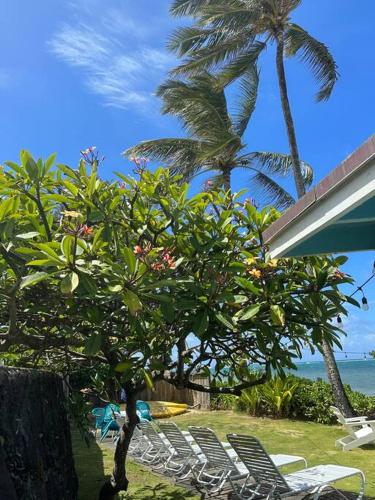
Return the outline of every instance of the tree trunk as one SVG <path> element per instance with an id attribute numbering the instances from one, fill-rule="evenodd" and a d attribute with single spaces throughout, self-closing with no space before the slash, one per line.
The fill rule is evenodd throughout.
<path id="1" fill-rule="evenodd" d="M 223 186 L 225 191 L 228 192 L 231 190 L 231 169 L 229 168 L 225 168 L 222 173 L 223 175 Z"/>
<path id="2" fill-rule="evenodd" d="M 127 398 L 126 413 L 127 411 L 127 421 L 123 426 L 120 433 L 120 437 L 117 443 L 114 458 L 114 467 L 112 477 L 102 486 L 99 496 L 99 500 L 114 500 L 117 494 L 121 491 L 127 491 L 129 483 L 126 473 L 126 469 L 125 464 L 130 443 L 135 427 L 139 421 L 136 412 L 136 395 L 132 387 L 126 386 L 125 387 Z"/>
<path id="3" fill-rule="evenodd" d="M 287 131 L 292 160 L 294 177 L 298 198 L 302 197 L 306 192 L 302 173 L 299 155 L 294 124 L 289 101 L 287 87 L 284 64 L 284 36 L 283 32 L 279 32 L 277 36 L 276 63 L 280 94 L 283 113 Z M 341 378 L 331 346 L 327 342 L 323 340 L 322 349 L 328 377 L 333 390 L 336 403 L 339 408 L 348 417 L 353 416 L 354 413 L 344 389 Z"/>
<path id="4" fill-rule="evenodd" d="M 336 361 L 332 350 L 330 345 L 327 341 L 323 339 L 322 344 L 323 355 L 326 366 L 327 373 L 330 384 L 331 384 L 334 396 L 335 402 L 338 407 L 346 418 L 354 417 L 355 413 L 346 395 Z"/>
<path id="5" fill-rule="evenodd" d="M 289 101 L 284 66 L 284 36 L 281 31 L 277 37 L 276 60 L 276 64 L 279 86 L 282 108 L 287 131 L 292 161 L 294 177 L 298 198 L 302 197 L 305 193 L 305 187 L 302 174 L 294 124 Z"/>

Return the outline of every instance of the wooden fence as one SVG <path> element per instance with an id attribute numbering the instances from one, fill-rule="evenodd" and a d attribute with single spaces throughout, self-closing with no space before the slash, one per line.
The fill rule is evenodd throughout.
<path id="1" fill-rule="evenodd" d="M 137 398 L 146 401 L 166 401 L 180 403 L 185 403 L 191 406 L 197 406 L 201 409 L 207 410 L 210 409 L 210 394 L 189 389 L 179 389 L 165 381 L 157 381 L 153 390 L 149 389 L 145 389 L 138 394 Z M 209 377 L 197 374 L 191 377 L 191 381 L 209 388 Z"/>

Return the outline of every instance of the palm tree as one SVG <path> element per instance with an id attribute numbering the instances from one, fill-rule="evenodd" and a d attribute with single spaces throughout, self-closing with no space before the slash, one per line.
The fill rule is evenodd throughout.
<path id="1" fill-rule="evenodd" d="M 276 66 L 281 102 L 289 143 L 292 162 L 292 168 L 298 197 L 303 196 L 306 191 L 298 148 L 294 123 L 289 100 L 284 64 L 284 57 L 298 56 L 309 65 L 320 86 L 316 97 L 318 101 L 328 100 L 338 78 L 337 66 L 327 46 L 313 37 L 300 26 L 291 21 L 291 13 L 301 4 L 303 0 L 174 0 L 170 10 L 173 16 L 192 16 L 196 22 L 193 26 L 181 28 L 174 33 L 169 44 L 170 49 L 185 59 L 181 65 L 174 70 L 174 74 L 192 76 L 206 70 L 216 71 L 221 85 L 227 85 L 238 79 L 246 81 L 248 68 L 252 66 L 269 44 L 276 44 Z M 322 346 L 324 359 L 337 404 L 347 416 L 353 416 L 353 410 L 345 392 L 333 352 L 329 344 L 323 340 Z"/>
<path id="2" fill-rule="evenodd" d="M 276 65 L 282 108 L 288 136 L 292 161 L 292 167 L 298 198 L 305 194 L 305 186 L 287 88 L 284 64 L 284 56 L 300 56 L 302 60 L 308 63 L 320 85 L 316 100 L 320 101 L 328 99 L 337 80 L 338 76 L 336 64 L 327 47 L 313 37 L 301 27 L 291 22 L 290 15 L 300 4 L 302 0 L 172 0 L 171 14 L 177 16 L 191 15 L 195 20 L 193 27 L 184 27 L 176 31 L 169 43 L 170 48 L 181 57 L 186 57 L 182 64 L 174 70 L 175 74 L 195 75 L 205 70 L 218 70 L 222 84 L 228 84 L 239 78 L 246 78 L 248 69 L 258 58 L 261 52 L 271 43 L 276 44 Z"/>
<path id="3" fill-rule="evenodd" d="M 294 203 L 293 197 L 270 176 L 288 176 L 292 168 L 292 158 L 288 155 L 279 153 L 261 152 L 246 153 L 243 136 L 255 107 L 259 76 L 254 64 L 247 72 L 241 86 L 235 113 L 229 113 L 224 89 L 220 86 L 218 78 L 206 72 L 192 78 L 188 81 L 169 80 L 158 88 L 157 95 L 163 99 L 162 112 L 178 117 L 189 138 L 169 138 L 146 141 L 127 150 L 124 154 L 134 156 L 146 156 L 153 160 L 162 162 L 174 172 L 182 174 L 184 179 L 189 180 L 201 173 L 216 172 L 212 182 L 228 191 L 231 186 L 231 174 L 235 168 L 244 168 L 250 172 L 252 180 L 258 189 L 262 189 L 267 201 L 274 204 L 280 208 L 284 208 Z M 305 163 L 301 163 L 304 184 L 312 183 L 312 169 Z"/>

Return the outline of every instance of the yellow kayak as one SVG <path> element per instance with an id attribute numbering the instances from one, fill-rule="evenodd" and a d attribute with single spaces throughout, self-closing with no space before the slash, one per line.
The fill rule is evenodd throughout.
<path id="1" fill-rule="evenodd" d="M 172 408 L 182 408 L 186 410 L 187 410 L 188 406 L 187 404 L 183 403 L 167 402 L 161 401 L 157 401 L 156 403 Z"/>
<path id="2" fill-rule="evenodd" d="M 188 404 L 170 402 L 158 401 L 148 401 L 149 405 L 150 403 L 152 416 L 155 418 L 166 418 L 182 414 L 186 412 L 188 408 Z"/>

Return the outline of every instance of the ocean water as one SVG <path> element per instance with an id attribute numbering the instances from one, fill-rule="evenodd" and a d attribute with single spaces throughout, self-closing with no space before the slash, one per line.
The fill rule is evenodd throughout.
<path id="1" fill-rule="evenodd" d="M 338 361 L 338 366 L 343 382 L 350 385 L 353 390 L 356 390 L 369 395 L 375 395 L 375 359 L 370 359 L 368 360 L 352 360 Z M 295 375 L 314 380 L 318 378 L 325 380 L 327 380 L 326 369 L 323 361 L 312 361 L 310 362 L 305 362 L 297 363 L 298 368 L 297 371 L 292 371 Z"/>

